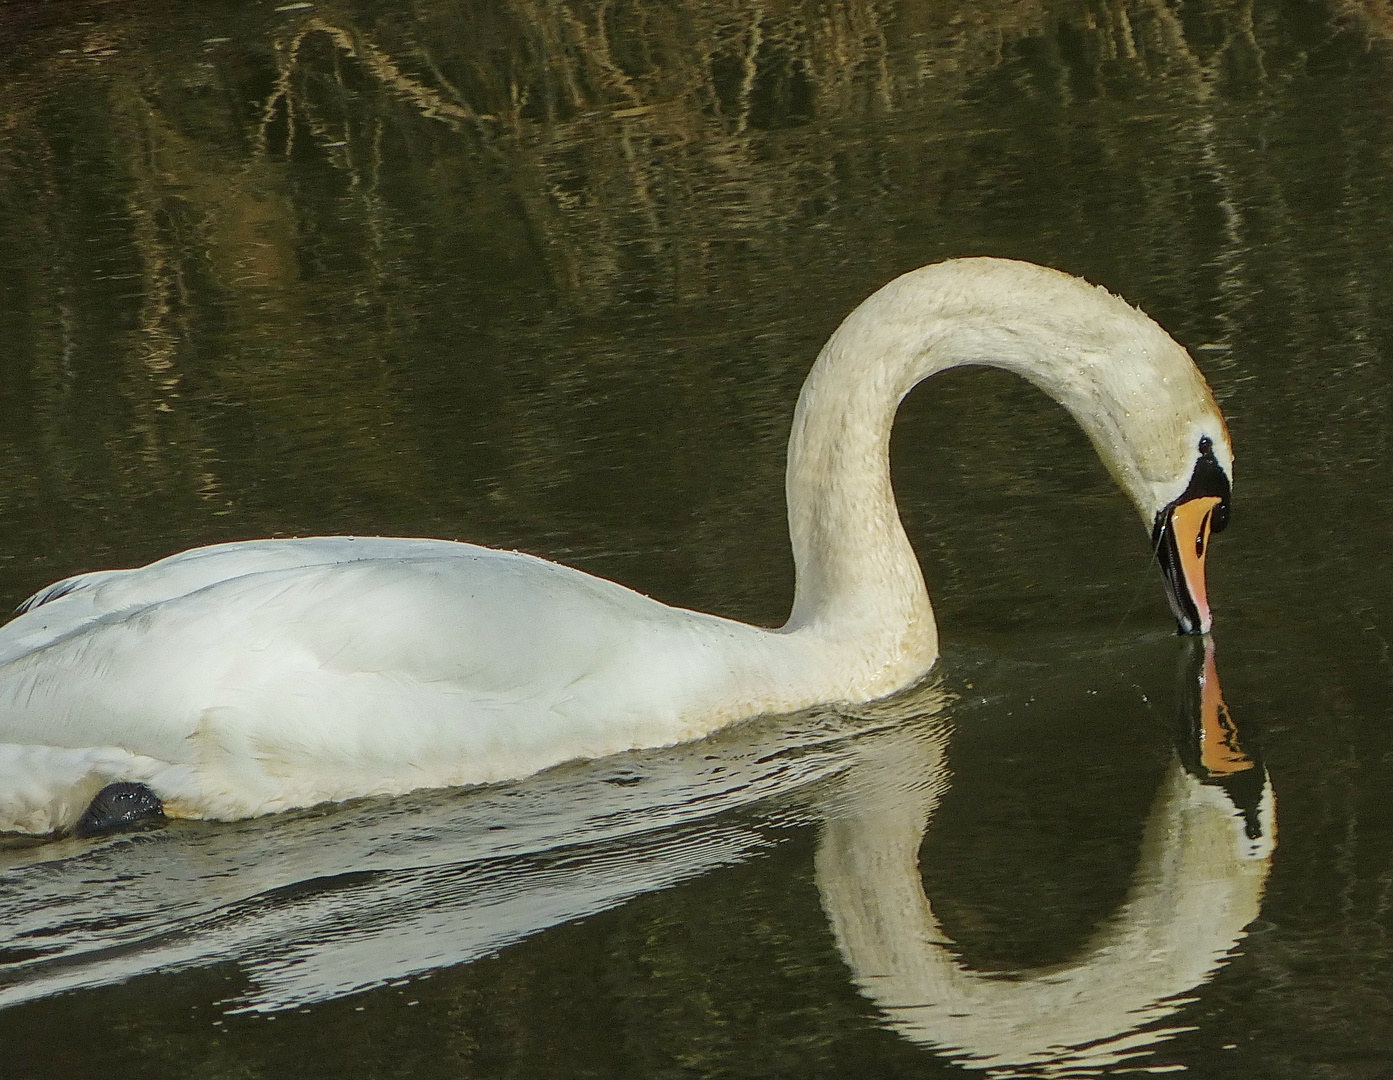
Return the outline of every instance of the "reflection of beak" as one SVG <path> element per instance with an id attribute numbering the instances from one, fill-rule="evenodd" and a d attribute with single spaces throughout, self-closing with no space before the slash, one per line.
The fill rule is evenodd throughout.
<path id="1" fill-rule="evenodd" d="M 1239 742 L 1237 728 L 1223 700 L 1217 674 L 1212 641 L 1206 640 L 1204 644 L 1204 667 L 1200 679 L 1199 754 L 1200 764 L 1210 777 L 1218 779 L 1253 768 L 1255 763 L 1243 750 Z"/>
<path id="2" fill-rule="evenodd" d="M 1180 634 L 1207 634 L 1212 624 L 1205 585 L 1204 562 L 1215 509 L 1222 501 L 1218 496 L 1202 496 L 1178 503 L 1162 518 L 1155 543 L 1157 557 L 1161 564 L 1169 602 L 1177 620 Z"/>
<path id="3" fill-rule="evenodd" d="M 1219 685 L 1212 637 L 1185 642 L 1178 672 L 1179 707 L 1177 737 L 1177 750 L 1186 771 L 1201 783 L 1223 789 L 1243 818 L 1245 833 L 1249 840 L 1257 840 L 1268 828 L 1263 819 L 1263 805 L 1268 789 L 1266 772 L 1257 756 L 1242 745 L 1237 724 L 1225 704 Z"/>

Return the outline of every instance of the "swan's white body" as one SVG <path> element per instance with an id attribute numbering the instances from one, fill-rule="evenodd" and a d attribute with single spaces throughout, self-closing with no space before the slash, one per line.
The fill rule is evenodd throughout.
<path id="1" fill-rule="evenodd" d="M 42 832 L 75 818 L 99 788 L 115 777 L 148 783 L 176 814 L 233 818 L 363 794 L 506 779 L 567 760 L 697 737 L 737 717 L 785 710 L 838 689 L 827 677 L 829 656 L 811 641 L 790 642 L 775 632 L 673 608 L 607 581 L 530 556 L 441 541 L 335 537 L 228 544 L 186 552 L 139 570 L 109 572 L 78 579 L 72 592 L 34 608 L 7 627 L 0 656 L 0 714 L 6 718 L 0 761 L 14 773 L 0 778 L 0 821 Z M 52 776 L 71 796 L 45 811 L 29 787 Z M 37 818 L 18 817 L 25 806 L 40 810 Z"/>
<path id="2" fill-rule="evenodd" d="M 40 593 L 0 633 L 0 829 L 42 833 L 71 826 L 98 789 L 116 779 L 147 783 L 173 815 L 227 819 L 350 797 L 519 777 L 566 760 L 696 738 L 740 718 L 832 701 L 872 701 L 926 673 L 937 656 L 937 633 L 920 569 L 899 521 L 890 485 L 889 436 L 898 403 L 918 381 L 952 366 L 987 363 L 1024 374 L 1072 412 L 1147 523 L 1186 488 L 1198 439 L 1211 439 L 1222 469 L 1232 464 L 1222 420 L 1190 357 L 1150 319 L 1100 288 L 1029 264 L 974 258 L 927 267 L 891 282 L 855 310 L 827 343 L 801 394 L 790 441 L 787 493 L 797 578 L 794 610 L 786 625 L 774 631 L 664 605 L 615 584 L 530 556 L 435 540 L 340 537 L 257 541 L 194 549 L 143 568 L 73 577 Z"/>

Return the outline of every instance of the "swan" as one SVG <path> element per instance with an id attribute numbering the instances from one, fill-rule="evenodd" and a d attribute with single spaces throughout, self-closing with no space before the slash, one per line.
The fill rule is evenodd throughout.
<path id="1" fill-rule="evenodd" d="M 903 729 L 860 743 L 862 761 L 846 773 L 847 792 L 827 819 L 815 855 L 815 880 L 836 944 L 860 991 L 882 1010 L 887 1025 L 907 1040 L 931 1048 L 962 1066 L 998 1077 L 1033 1076 L 1082 1077 L 1109 1074 L 1123 1062 L 1188 1029 L 1163 1026 L 1223 964 L 1258 916 L 1276 844 L 1275 796 L 1265 768 L 1244 751 L 1221 695 L 1210 638 L 1182 659 L 1180 751 L 1167 770 L 1146 823 L 1132 887 L 1120 908 L 1099 928 L 1077 958 L 1047 968 L 1007 974 L 970 970 L 959 958 L 932 909 L 917 860 L 923 837 L 950 782 L 946 728 Z"/>
<path id="2" fill-rule="evenodd" d="M 1233 458 L 1226 427 L 1208 387 L 1186 351 L 1144 314 L 1105 290 L 1060 272 L 1018 261 L 973 257 L 928 265 L 891 281 L 854 309 L 822 348 L 798 399 L 789 444 L 785 495 L 797 578 L 792 613 L 774 630 L 666 605 L 614 583 L 522 553 L 440 540 L 344 536 L 235 542 L 192 549 L 141 568 L 78 574 L 39 591 L 0 630 L 0 830 L 33 833 L 99 831 L 112 821 L 158 816 L 231 820 L 352 797 L 514 779 L 562 762 L 695 739 L 740 719 L 827 703 L 877 700 L 923 677 L 939 654 L 937 630 L 922 575 L 897 513 L 890 480 L 889 439 L 898 402 L 920 381 L 948 368 L 979 363 L 1014 370 L 1073 414 L 1149 529 L 1180 631 L 1207 634 L 1212 621 L 1203 578 L 1207 540 L 1227 522 Z"/>

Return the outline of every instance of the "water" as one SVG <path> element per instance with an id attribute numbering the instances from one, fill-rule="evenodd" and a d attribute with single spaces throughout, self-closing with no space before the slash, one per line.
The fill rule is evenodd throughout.
<path id="1" fill-rule="evenodd" d="M 13 1075 L 290 1076 L 805 1076 L 1072 1075 L 1180 1067 L 1203 1077 L 1383 1077 L 1393 1061 L 1393 843 L 1388 540 L 1393 263 L 1393 25 L 1377 3 L 685 3 L 6 4 L 0 19 L 0 599 L 13 603 L 56 578 L 224 539 L 333 532 L 434 535 L 520 548 L 581 566 L 672 602 L 772 624 L 785 616 L 793 588 L 781 499 L 783 445 L 797 389 L 822 340 L 853 305 L 894 274 L 954 254 L 1018 256 L 1086 275 L 1138 303 L 1192 350 L 1229 418 L 1236 454 L 1234 519 L 1208 561 L 1224 695 L 1261 796 L 1228 794 L 1198 756 L 1198 660 L 1173 636 L 1144 531 L 1066 415 L 1025 384 L 995 371 L 937 377 L 905 403 L 893 445 L 896 488 L 939 613 L 946 655 L 933 682 L 878 710 L 765 721 L 692 746 L 576 765 L 502 788 L 385 800 L 232 825 L 177 824 L 157 834 L 0 852 L 0 1029 Z M 1047 995 L 1073 978 L 1095 995 L 1062 1012 Z"/>

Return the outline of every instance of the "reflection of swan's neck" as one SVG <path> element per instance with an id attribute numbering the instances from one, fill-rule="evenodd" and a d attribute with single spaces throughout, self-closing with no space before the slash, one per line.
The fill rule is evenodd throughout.
<path id="1" fill-rule="evenodd" d="M 1021 1066 L 1074 1070 L 1118 1060 L 1165 1037 L 1160 1031 L 1137 1032 L 1180 1007 L 1175 998 L 1206 980 L 1257 914 L 1270 857 L 1274 813 L 1270 788 L 1263 795 L 1264 838 L 1256 842 L 1245 836 L 1242 819 L 1221 789 L 1198 782 L 1176 764 L 1170 769 L 1153 805 L 1132 890 L 1122 908 L 1099 930 L 1079 961 L 1009 979 L 968 970 L 953 955 L 926 896 L 918 867 L 918 849 L 947 779 L 942 743 L 895 739 L 875 747 L 866 782 L 855 785 L 841 810 L 827 822 L 817 855 L 816 879 L 836 941 L 861 990 L 886 1012 L 893 1026 L 909 1039 L 945 1049 L 961 1062 L 988 1069 Z"/>
<path id="2" fill-rule="evenodd" d="M 1163 489 L 1188 477 L 1196 434 L 1221 426 L 1212 398 L 1186 353 L 1151 320 L 1116 297 L 1069 276 L 1029 265 L 994 259 L 969 259 L 925 267 L 885 286 L 850 315 L 827 343 L 802 390 L 790 440 L 786 487 L 797 580 L 795 605 L 786 630 L 807 630 L 843 640 L 899 636 L 881 655 L 916 655 L 920 671 L 937 655 L 936 630 L 921 572 L 899 520 L 890 481 L 889 442 L 897 404 L 919 381 L 947 368 L 977 363 L 1015 370 L 1073 413 L 1150 528 L 1158 508 L 1180 493 Z"/>

